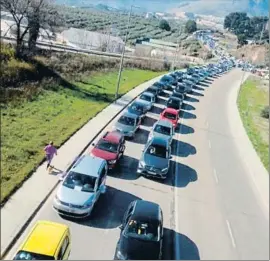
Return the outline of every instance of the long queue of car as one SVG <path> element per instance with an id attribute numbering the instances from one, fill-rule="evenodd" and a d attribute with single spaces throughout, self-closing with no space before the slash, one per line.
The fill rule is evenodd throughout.
<path id="1" fill-rule="evenodd" d="M 125 151 L 125 140 L 134 138 L 138 129 L 145 119 L 146 113 L 152 109 L 154 104 L 158 102 L 159 96 L 169 93 L 165 108 L 160 114 L 159 119 L 152 127 L 138 164 L 137 173 L 146 177 L 166 179 L 170 168 L 171 156 L 171 145 L 176 128 L 178 128 L 179 114 L 183 101 L 188 93 L 192 93 L 193 87 L 200 82 L 208 78 L 230 70 L 234 66 L 228 61 L 223 61 L 217 64 L 190 68 L 185 71 L 176 71 L 164 76 L 146 90 L 134 101 L 124 111 L 115 124 L 112 131 L 108 131 L 93 145 L 88 153 L 80 157 L 64 177 L 57 191 L 53 201 L 53 207 L 58 214 L 78 219 L 89 217 L 101 194 L 106 193 L 106 179 L 108 172 L 118 166 Z M 114 258 L 119 260 L 136 259 L 150 259 L 154 260 L 162 258 L 163 230 L 163 214 L 159 204 L 143 200 L 136 200 L 131 203 L 127 209 L 120 227 L 121 231 Z M 32 229 L 24 242 L 14 256 L 14 260 L 32 259 L 55 260 L 68 259 L 71 249 L 71 234 L 67 225 L 46 221 L 38 221 Z"/>

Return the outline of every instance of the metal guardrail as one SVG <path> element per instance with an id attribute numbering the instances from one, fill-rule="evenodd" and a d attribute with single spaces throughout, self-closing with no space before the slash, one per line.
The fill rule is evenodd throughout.
<path id="1" fill-rule="evenodd" d="M 76 48 L 60 44 L 50 43 L 46 43 L 38 41 L 37 46 L 43 49 L 47 49 L 51 50 L 60 51 L 72 52 L 90 55 L 101 56 L 109 58 L 121 58 L 121 54 L 112 53 L 93 50 L 88 50 L 80 48 Z M 135 56 L 125 55 L 125 59 L 131 59 L 149 61 L 155 61 L 164 62 L 164 59 L 150 58 Z M 6 42 L 15 43 L 16 43 L 16 39 L 9 37 L 5 37 L 1 36 L 0 39 L 1 39 Z M 195 64 L 197 63 L 187 60 L 180 60 L 182 61 L 178 61 L 178 63 L 184 63 Z M 25 44 L 26 43 L 28 42 L 24 40 Z M 173 61 L 168 61 L 171 62 Z"/>

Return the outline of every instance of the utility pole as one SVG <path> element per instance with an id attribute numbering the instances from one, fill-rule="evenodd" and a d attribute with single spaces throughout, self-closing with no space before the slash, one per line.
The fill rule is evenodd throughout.
<path id="1" fill-rule="evenodd" d="M 119 90 L 121 78 L 123 66 L 124 57 L 125 53 L 125 49 L 128 33 L 129 35 L 129 30 L 131 17 L 132 9 L 133 7 L 140 8 L 133 5 L 131 5 L 128 17 L 127 31 L 125 35 L 124 44 L 121 57 L 120 66 L 118 76 L 117 87 L 116 85 L 115 101 L 118 97 Z"/>

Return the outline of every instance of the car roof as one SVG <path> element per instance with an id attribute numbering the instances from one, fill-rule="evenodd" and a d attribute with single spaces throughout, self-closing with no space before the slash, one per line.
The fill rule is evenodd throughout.
<path id="1" fill-rule="evenodd" d="M 72 171 L 90 176 L 94 177 L 98 177 L 98 173 L 101 165 L 103 164 L 105 160 L 91 155 L 85 154 L 87 155 L 83 155 L 74 165 L 71 169 L 71 171 Z"/>
<path id="2" fill-rule="evenodd" d="M 137 200 L 136 202 L 134 211 L 132 215 L 132 219 L 137 220 L 145 220 L 160 221 L 159 209 L 160 209 L 159 205 L 155 203 L 149 201 L 141 200 Z"/>
<path id="3" fill-rule="evenodd" d="M 131 113 L 126 110 L 127 111 L 123 111 L 125 112 L 121 115 L 123 116 L 135 119 L 137 119 L 139 116 L 135 114 Z"/>
<path id="4" fill-rule="evenodd" d="M 68 226 L 63 224 L 47 221 L 46 221 L 41 220 L 36 223 L 26 239 L 23 244 L 21 248 L 22 251 L 26 251 L 41 254 L 43 255 L 54 256 L 57 249 L 61 240 L 65 233 L 68 229 Z"/>
<path id="5" fill-rule="evenodd" d="M 172 122 L 167 120 L 159 120 L 154 124 L 157 125 L 161 125 L 165 127 L 169 127 L 172 128 L 173 126 Z"/>
<path id="6" fill-rule="evenodd" d="M 154 94 L 150 92 L 144 91 L 146 92 L 141 93 L 152 97 L 154 97 Z"/>
<path id="7" fill-rule="evenodd" d="M 175 114 L 178 114 L 178 111 L 176 109 L 170 108 L 166 108 L 164 111 Z"/>
<path id="8" fill-rule="evenodd" d="M 102 139 L 108 141 L 115 143 L 119 143 L 121 139 L 123 136 L 120 132 L 116 131 L 111 131 L 109 132 L 110 131 L 106 132 L 103 136 Z"/>
<path id="9" fill-rule="evenodd" d="M 163 146 L 167 147 L 169 142 L 168 140 L 158 136 L 154 136 L 149 142 L 151 144 Z"/>

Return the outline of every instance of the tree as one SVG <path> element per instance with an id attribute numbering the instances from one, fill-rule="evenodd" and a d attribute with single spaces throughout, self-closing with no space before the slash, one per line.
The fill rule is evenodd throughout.
<path id="1" fill-rule="evenodd" d="M 237 36 L 238 40 L 238 44 L 241 46 L 247 44 L 247 40 L 245 35 L 244 34 L 240 34 L 238 35 Z"/>
<path id="2" fill-rule="evenodd" d="M 192 20 L 188 20 L 186 23 L 185 28 L 185 32 L 188 33 L 192 33 L 196 31 L 197 31 L 197 26 L 196 22 Z"/>
<path id="3" fill-rule="evenodd" d="M 170 31 L 171 29 L 171 28 L 167 20 L 163 19 L 162 19 L 159 24 L 159 28 L 163 30 Z"/>
<path id="4" fill-rule="evenodd" d="M 57 19 L 56 18 L 56 12 L 51 4 L 50 0 L 0 0 L 1 6 L 11 14 L 15 23 L 16 37 L 16 56 L 19 57 L 22 55 L 24 37 L 29 33 L 28 47 L 32 51 L 36 44 L 40 29 L 54 23 Z"/>

